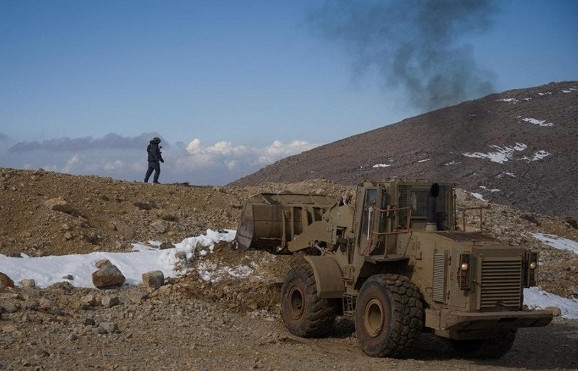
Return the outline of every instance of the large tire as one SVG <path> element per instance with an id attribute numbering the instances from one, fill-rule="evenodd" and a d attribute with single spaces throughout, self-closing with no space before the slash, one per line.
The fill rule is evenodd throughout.
<path id="1" fill-rule="evenodd" d="M 517 332 L 517 329 L 502 330 L 494 339 L 466 340 L 451 340 L 452 346 L 457 353 L 464 358 L 485 359 L 495 359 L 500 358 L 510 350 L 515 340 Z"/>
<path id="2" fill-rule="evenodd" d="M 319 337 L 325 335 L 332 330 L 336 315 L 336 304 L 328 299 L 322 299 L 317 296 L 317 291 L 315 279 L 312 268 L 308 263 L 295 267 L 290 270 L 281 289 L 281 312 L 284 323 L 287 329 L 293 334 L 302 337 Z"/>
<path id="3" fill-rule="evenodd" d="M 424 312 L 419 289 L 405 276 L 389 274 L 371 276 L 363 285 L 357 298 L 355 314 L 355 323 L 358 342 L 360 347 L 367 355 L 375 357 L 393 357 L 400 356 L 406 348 L 414 343 L 419 337 L 424 321 Z"/>

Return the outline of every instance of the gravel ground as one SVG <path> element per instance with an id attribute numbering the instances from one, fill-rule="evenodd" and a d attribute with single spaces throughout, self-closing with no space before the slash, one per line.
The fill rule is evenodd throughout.
<path id="1" fill-rule="evenodd" d="M 488 361 L 460 359 L 444 341 L 429 334 L 423 334 L 415 347 L 409 350 L 404 359 L 374 358 L 366 356 L 357 345 L 352 323 L 344 318 L 339 318 L 332 333 L 328 337 L 317 339 L 306 339 L 295 337 L 286 331 L 278 314 L 267 311 L 258 311 L 241 313 L 225 310 L 213 302 L 174 296 L 167 290 L 147 296 L 142 286 L 115 291 L 121 304 L 111 307 L 99 305 L 88 309 L 56 313 L 37 310 L 27 310 L 4 314 L 0 324 L 0 369 L 82 369 L 93 368 L 116 369 L 191 369 L 208 370 L 260 368 L 269 370 L 308 369 L 364 370 L 381 368 L 396 369 L 568 369 L 578 368 L 578 321 L 556 318 L 552 324 L 543 328 L 520 329 L 512 350 L 501 359 Z"/>

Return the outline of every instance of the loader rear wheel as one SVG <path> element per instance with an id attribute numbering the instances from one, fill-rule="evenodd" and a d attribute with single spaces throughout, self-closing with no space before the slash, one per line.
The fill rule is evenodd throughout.
<path id="1" fill-rule="evenodd" d="M 303 264 L 295 267 L 290 270 L 281 289 L 281 312 L 284 323 L 287 329 L 293 334 L 302 337 L 319 337 L 325 335 L 332 329 L 336 316 L 336 307 L 333 301 L 326 299 L 322 299 L 317 296 L 317 291 L 315 279 L 312 268 L 309 264 Z"/>
<path id="2" fill-rule="evenodd" d="M 512 347 L 516 337 L 517 331 L 516 329 L 502 330 L 495 338 L 491 339 L 469 340 L 451 340 L 452 348 L 461 356 L 465 358 L 490 359 L 495 359 L 500 358 L 508 352 Z"/>
<path id="3" fill-rule="evenodd" d="M 416 341 L 423 327 L 424 315 L 423 307 L 419 290 L 406 276 L 383 274 L 370 277 L 363 285 L 357 298 L 355 316 L 355 323 L 358 342 L 360 347 L 367 355 L 377 357 L 395 357 L 401 355 L 405 349 Z"/>

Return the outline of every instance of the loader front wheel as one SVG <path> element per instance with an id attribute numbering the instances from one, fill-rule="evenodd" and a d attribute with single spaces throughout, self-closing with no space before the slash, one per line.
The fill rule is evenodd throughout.
<path id="1" fill-rule="evenodd" d="M 416 341 L 423 327 L 424 313 L 418 288 L 405 276 L 389 274 L 381 274 L 370 277 L 362 286 L 356 302 L 355 319 L 356 332 L 359 345 L 366 355 L 377 357 L 395 357 L 401 355 L 405 349 Z"/>
<path id="2" fill-rule="evenodd" d="M 322 299 L 317 296 L 317 291 L 315 279 L 313 271 L 309 264 L 305 264 L 294 267 L 290 270 L 281 289 L 281 312 L 284 324 L 289 331 L 293 334 L 302 337 L 319 337 L 325 335 L 332 329 L 336 316 L 336 306 L 328 299 Z"/>

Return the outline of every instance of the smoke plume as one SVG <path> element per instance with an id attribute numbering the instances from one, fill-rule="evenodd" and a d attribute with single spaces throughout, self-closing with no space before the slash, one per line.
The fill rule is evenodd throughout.
<path id="1" fill-rule="evenodd" d="M 367 0 L 357 1 L 339 0 L 326 2 L 324 6 L 310 13 L 308 20 L 313 30 L 342 45 L 353 58 L 354 72 L 361 74 L 374 68 L 382 79 L 382 88 L 389 90 L 401 90 L 405 95 L 409 104 L 421 110 L 430 110 L 447 106 L 493 92 L 492 74 L 479 68 L 474 59 L 472 46 L 459 44 L 464 35 L 487 30 L 492 25 L 492 17 L 496 10 L 491 0 Z"/>

